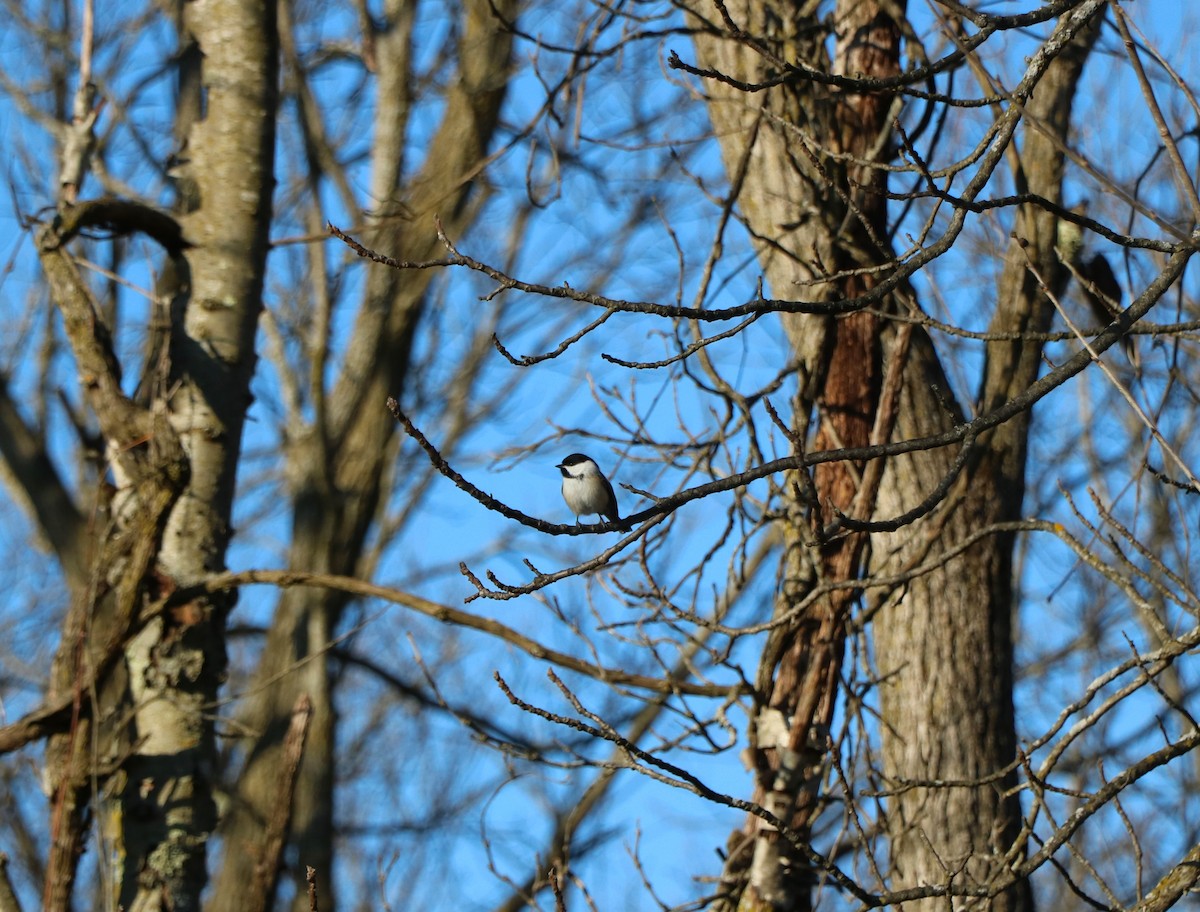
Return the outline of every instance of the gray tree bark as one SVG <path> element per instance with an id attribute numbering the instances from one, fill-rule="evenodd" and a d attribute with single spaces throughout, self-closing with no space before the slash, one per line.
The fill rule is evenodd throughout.
<path id="1" fill-rule="evenodd" d="M 780 624 L 773 632 L 758 671 L 759 705 L 751 737 L 757 773 L 755 799 L 792 831 L 786 839 L 760 818 L 749 817 L 742 838 L 733 841 L 724 879 L 731 893 L 726 908 L 787 910 L 809 908 L 817 871 L 805 850 L 819 807 L 819 789 L 833 715 L 853 593 L 842 589 L 804 605 L 818 581 L 857 577 L 867 539 L 861 532 L 826 541 L 822 530 L 839 511 L 851 516 L 870 511 L 875 484 L 860 485 L 862 464 L 827 463 L 783 492 L 787 510 L 783 580 L 773 612 Z M 802 81 L 752 95 L 710 79 L 710 112 L 744 217 L 760 243 L 760 258 L 774 295 L 818 303 L 868 294 L 893 258 L 888 244 L 883 172 L 871 166 L 885 154 L 892 100 L 879 94 L 853 93 Z M 743 82 L 762 82 L 786 63 L 799 62 L 819 72 L 888 78 L 899 71 L 899 27 L 879 3 L 839 3 L 834 13 L 838 37 L 832 61 L 826 57 L 824 27 L 813 4 L 733 4 L 723 38 L 702 34 L 696 42 L 700 65 Z M 810 421 L 815 420 L 814 450 L 870 444 L 883 385 L 879 317 L 864 311 L 837 318 L 791 314 L 782 321 L 798 357 L 800 393 L 793 431 L 800 447 L 808 443 Z M 777 719 L 786 725 L 786 735 L 767 736 Z M 735 41 L 734 27 L 752 39 Z"/>
<path id="2" fill-rule="evenodd" d="M 231 510 L 243 428 L 256 364 L 254 341 L 262 300 L 273 189 L 278 60 L 275 2 L 205 0 L 186 6 L 185 27 L 199 47 L 205 111 L 188 133 L 186 178 L 195 188 L 198 206 L 183 218 L 189 283 L 174 306 L 168 370 L 169 419 L 187 454 L 191 479 L 167 521 L 159 561 L 165 573 L 184 586 L 224 569 L 224 556 L 231 534 Z M 128 796 L 139 804 L 126 815 L 128 833 L 122 899 L 127 910 L 200 909 L 200 892 L 207 883 L 206 847 L 215 824 L 211 777 L 215 767 L 214 705 L 225 673 L 224 627 L 230 599 L 192 603 L 147 626 L 131 645 L 127 658 L 138 733 L 143 740 L 128 770 Z M 140 810 L 148 805 L 159 809 L 147 824 Z M 134 839 L 145 848 L 129 851 Z"/>
<path id="3" fill-rule="evenodd" d="M 960 555 L 947 559 L 950 551 L 984 528 L 1020 517 L 1031 412 L 1026 409 L 975 442 L 975 451 L 941 511 L 899 532 L 874 537 L 872 570 L 885 574 L 919 562 L 939 563 L 933 571 L 910 582 L 905 593 L 884 600 L 872 627 L 881 686 L 885 772 L 899 790 L 888 807 L 897 888 L 945 883 L 994 893 L 987 906 L 994 910 L 1020 910 L 1032 907 L 1027 881 L 1011 882 L 1010 866 L 1024 857 L 1019 800 L 1011 789 L 1016 783 L 1016 736 L 1013 723 L 1012 564 L 1014 536 L 1006 531 L 989 534 Z M 1071 106 L 1082 68 L 1099 29 L 1103 5 L 1092 4 L 1090 27 L 1080 13 L 1064 15 L 1058 30 L 1069 43 L 1038 80 L 1026 105 L 1028 119 L 1039 127 L 1024 131 L 1020 148 L 1012 146 L 1018 189 L 1061 203 L 1064 144 L 1069 133 Z M 1047 332 L 1055 309 L 1046 293 L 1060 294 L 1066 281 L 1054 249 L 1057 218 L 1042 208 L 1029 205 L 1018 209 L 1016 231 L 999 280 L 991 332 Z M 991 410 L 1030 387 L 1041 368 L 1041 342 L 989 342 L 979 397 L 981 413 Z M 950 469 L 954 453 L 944 450 L 904 455 L 889 463 L 879 504 L 882 516 L 895 516 L 915 507 Z M 936 361 L 929 355 L 912 364 L 896 435 L 900 440 L 946 429 L 951 421 L 929 392 L 948 387 Z M 945 900 L 931 898 L 912 905 L 913 909 L 945 909 Z M 922 787 L 914 783 L 931 780 L 963 784 Z"/>
<path id="4" fill-rule="evenodd" d="M 1021 857 L 1019 800 L 1013 795 L 1015 744 L 1012 698 L 1012 535 L 994 534 L 881 600 L 872 628 L 880 678 L 885 780 L 898 788 L 886 820 L 893 865 L 888 886 L 984 891 L 992 909 L 1023 910 L 1031 904 L 1027 883 L 1013 881 L 1008 868 Z M 868 291 L 894 267 L 881 194 L 885 179 L 869 162 L 881 160 L 890 141 L 891 95 L 860 94 L 796 74 L 774 88 L 749 93 L 717 77 L 705 80 L 711 114 L 741 213 L 758 241 L 760 261 L 775 296 L 817 302 L 855 297 Z M 799 360 L 800 393 L 795 434 L 803 442 L 816 409 L 814 450 L 906 439 L 946 430 L 962 418 L 945 404 L 949 388 L 927 334 L 857 313 L 846 317 L 787 316 L 783 323 Z M 832 596 L 814 602 L 794 622 L 775 631 L 760 664 L 758 734 L 751 732 L 758 772 L 755 799 L 806 840 L 813 821 L 849 606 Z M 834 60 L 826 59 L 827 22 L 816 18 L 816 3 L 727 3 L 731 22 L 714 21 L 695 38 L 699 65 L 743 83 L 764 83 L 791 63 L 818 73 L 884 77 L 898 73 L 902 3 L 839 3 L 831 21 L 838 37 Z M 855 578 L 864 553 L 861 533 L 823 544 L 818 534 L 831 506 L 855 518 L 898 516 L 920 504 L 951 469 L 956 454 L 943 449 L 890 459 L 876 495 L 877 467 L 818 468 L 810 481 L 785 488 L 787 552 L 776 617 L 790 616 L 819 580 Z M 871 571 L 887 573 L 948 554 L 974 532 L 1020 514 L 1029 419 L 1027 411 L 973 444 L 975 456 L 940 510 L 896 533 L 875 533 L 871 541 Z M 1103 6 L 1092 2 L 1064 16 L 1056 35 L 1069 43 L 1047 68 L 1033 65 L 1017 96 L 1039 128 L 1028 132 L 1022 149 L 1008 149 L 1023 188 L 1058 202 L 1062 177 L 1061 143 L 1069 128 L 1071 95 L 1097 29 L 1083 27 Z M 724 882 L 742 909 L 805 909 L 811 905 L 812 861 L 753 816 L 741 837 L 733 839 Z M 1017 235 L 998 289 L 992 329 L 1045 331 L 1053 309 L 1029 266 L 1058 284 L 1054 215 L 1028 205 L 1019 211 Z M 1004 402 L 1037 379 L 1041 343 L 991 342 L 980 397 L 985 409 Z M 765 710 L 778 710 L 791 725 L 785 741 L 765 743 Z M 903 282 L 878 308 L 911 302 L 912 292 Z M 1020 111 L 1014 107 L 1001 131 L 1007 148 Z M 930 898 L 910 908 L 945 908 L 945 900 Z M 927 780 L 954 781 L 951 787 L 919 787 Z M 694 24 L 710 8 L 695 5 Z"/>
<path id="5" fill-rule="evenodd" d="M 277 71 L 275 3 L 205 0 L 188 6 L 187 28 L 203 55 L 202 82 L 207 108 L 188 133 L 187 181 L 195 192 L 181 228 L 169 217 L 136 203 L 102 200 L 65 206 L 39 238 L 39 254 L 103 438 L 115 485 L 110 504 L 101 505 L 109 521 L 92 553 L 90 576 L 78 584 L 52 674 L 50 704 L 74 698 L 68 731 L 48 742 L 48 784 L 52 799 L 52 848 L 45 907 L 68 909 L 95 781 L 102 782 L 105 827 L 119 858 L 112 898 L 125 910 L 198 910 L 207 879 L 206 848 L 216 822 L 212 788 L 216 759 L 213 709 L 225 671 L 224 629 L 231 600 L 199 598 L 163 608 L 170 594 L 224 569 L 236 470 L 255 361 L 254 339 L 262 298 L 273 185 Z M 135 400 L 125 394 L 109 330 L 64 246 L 78 231 L 93 225 L 146 234 L 167 248 L 175 281 L 165 308 L 167 342 L 149 388 Z"/>

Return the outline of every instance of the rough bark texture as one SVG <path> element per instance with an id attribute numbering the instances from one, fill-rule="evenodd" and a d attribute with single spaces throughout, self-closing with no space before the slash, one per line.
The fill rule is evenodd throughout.
<path id="1" fill-rule="evenodd" d="M 186 26 L 203 55 L 204 118 L 193 125 L 188 138 L 187 180 L 195 187 L 197 207 L 184 220 L 187 271 L 170 309 L 172 327 L 164 391 L 170 391 L 168 419 L 181 442 L 190 467 L 190 482 L 169 515 L 159 556 L 160 569 L 176 585 L 187 585 L 223 569 L 241 438 L 255 365 L 254 336 L 261 308 L 273 185 L 274 129 L 277 99 L 277 41 L 274 3 L 237 0 L 200 0 L 187 6 Z M 197 910 L 206 880 L 206 847 L 215 822 L 211 777 L 215 764 L 213 708 L 225 672 L 224 625 L 229 603 L 193 602 L 147 624 L 125 650 L 138 746 L 126 766 L 123 873 L 120 902 L 129 910 Z"/>
<path id="2" fill-rule="evenodd" d="M 288 454 L 288 478 L 294 505 L 289 566 L 311 571 L 370 576 L 362 550 L 380 509 L 381 483 L 387 462 L 395 458 L 395 421 L 383 405 L 389 396 L 403 395 L 409 373 L 411 348 L 431 274 L 372 266 L 339 383 L 328 395 L 317 394 L 315 424 L 297 429 Z M 371 196 L 378 214 L 364 240 L 374 249 L 400 259 L 421 260 L 438 256 L 433 218 L 440 216 L 449 234 L 456 236 L 473 217 L 468 205 L 477 168 L 487 154 L 509 77 L 511 39 L 495 12 L 512 22 L 518 3 L 468 2 L 458 52 L 460 79 L 447 96 L 445 112 L 418 174 L 404 173 L 413 5 L 393 0 L 373 41 L 379 75 Z M 325 661 L 304 661 L 326 650 L 347 600 L 342 594 L 316 589 L 290 589 L 282 594 L 242 723 L 257 736 L 246 746 L 247 756 L 222 827 L 226 854 L 209 908 L 217 911 L 236 907 L 254 871 L 274 795 L 282 741 L 297 696 L 306 692 L 313 703 L 312 722 L 296 788 L 291 834 L 302 864 L 314 867 L 322 884 L 322 909 L 335 909 L 337 884 L 332 877 L 335 714 L 330 671 Z M 308 909 L 306 897 L 298 890 L 296 909 Z"/>
<path id="3" fill-rule="evenodd" d="M 787 87 L 751 96 L 712 81 L 710 110 L 731 174 L 745 174 L 738 201 L 752 231 L 761 238 L 761 258 L 775 296 L 809 300 L 857 297 L 873 288 L 879 275 L 870 268 L 889 262 L 883 173 L 870 166 L 884 152 L 891 100 L 887 96 L 843 92 L 815 86 Z M 784 491 L 788 506 L 784 579 L 773 615 L 793 618 L 775 631 L 758 670 L 761 708 L 753 736 L 757 800 L 805 841 L 818 811 L 822 763 L 833 718 L 852 594 L 844 589 L 800 608 L 815 581 L 856 578 L 866 542 L 865 534 L 845 535 L 825 543 L 821 531 L 839 512 L 853 514 L 863 466 L 831 462 L 818 467 L 810 483 Z M 822 29 L 793 5 L 731 5 L 732 22 L 754 41 L 699 37 L 696 44 L 701 65 L 742 80 L 759 81 L 770 72 L 770 59 L 801 61 L 819 70 L 885 77 L 898 73 L 899 29 L 881 3 L 839 3 L 834 15 L 838 37 L 833 64 L 824 59 Z M 783 321 L 800 359 L 802 397 L 795 432 L 804 441 L 811 407 L 818 410 L 816 450 L 871 443 L 882 382 L 878 317 L 861 311 L 835 320 L 801 315 Z M 760 820 L 750 819 L 744 843 L 735 846 L 725 877 L 743 909 L 808 909 L 815 875 L 809 860 Z M 782 722 L 788 731 L 769 737 L 766 730 Z M 736 869 L 749 864 L 743 890 Z"/>
<path id="4" fill-rule="evenodd" d="M 1020 827 L 1019 801 L 1007 791 L 1016 783 L 1015 770 L 1004 771 L 1015 759 L 1012 689 L 1012 534 L 991 534 L 960 556 L 910 584 L 902 598 L 888 601 L 873 626 L 884 720 L 884 768 L 896 785 L 933 779 L 979 784 L 954 787 L 902 788 L 888 807 L 897 888 L 951 882 L 961 887 L 994 889 L 1006 880 L 1010 864 L 1025 854 L 1014 842 Z M 978 456 L 969 463 L 952 494 L 947 509 L 900 533 L 875 537 L 876 569 L 886 573 L 916 561 L 931 561 L 986 526 L 1020 517 L 1030 414 L 1025 411 L 977 442 Z M 1061 144 L 1068 134 L 1072 100 L 1086 56 L 1099 27 L 1085 29 L 1050 66 L 1027 105 L 1028 116 L 1042 128 L 1024 131 L 1019 157 L 1018 188 L 1059 202 L 1063 171 Z M 1056 218 L 1030 205 L 1018 211 L 1016 234 L 1000 278 L 991 331 L 1046 332 L 1054 309 L 1030 266 L 1060 294 L 1065 280 L 1055 253 Z M 1040 342 L 990 342 L 979 399 L 985 412 L 1029 387 L 1040 368 Z M 890 464 L 879 506 L 884 515 L 896 515 L 914 507 L 949 469 L 953 453 L 935 451 L 902 457 Z M 945 429 L 950 419 L 926 391 L 948 388 L 934 360 L 913 364 L 896 436 L 904 439 Z M 1031 907 L 1029 884 L 1020 882 L 989 900 L 990 910 L 1019 910 Z M 945 900 L 928 899 L 910 906 L 915 909 L 945 909 Z"/>
<path id="5" fill-rule="evenodd" d="M 38 234 L 39 257 L 84 382 L 84 388 L 108 449 L 118 493 L 102 531 L 101 543 L 89 549 L 91 564 L 86 577 L 71 577 L 73 596 L 51 671 L 47 704 L 71 707 L 67 731 L 48 739 L 44 785 L 51 800 L 51 846 L 43 903 L 47 910 L 70 909 L 78 860 L 84 848 L 94 782 L 107 779 L 124 760 L 139 734 L 128 726 L 128 670 L 120 658 L 130 636 L 140 625 L 146 601 L 160 597 L 171 585 L 156 564 L 168 513 L 176 504 L 189 475 L 180 442 L 161 411 L 143 410 L 121 392 L 119 368 L 106 327 L 96 312 L 91 295 L 66 247 L 75 234 L 93 224 L 94 208 L 74 207 Z M 122 769 L 111 782 L 118 783 L 127 775 Z"/>
<path id="6" fill-rule="evenodd" d="M 1016 755 L 1012 700 L 1012 537 L 993 536 L 887 599 L 873 626 L 883 714 L 885 773 L 901 789 L 889 805 L 887 831 L 892 844 L 892 889 L 932 884 L 992 889 L 992 910 L 1028 908 L 1028 885 L 1005 880 L 1019 825 L 1019 802 L 1005 791 L 1015 777 L 1002 773 Z M 838 90 L 796 79 L 787 85 L 750 94 L 710 78 L 710 112 L 745 219 L 759 241 L 760 259 L 775 296 L 816 301 L 858 295 L 875 284 L 871 274 L 822 279 L 837 271 L 892 261 L 883 229 L 882 201 L 872 206 L 867 168 L 853 164 L 850 174 L 826 153 L 849 151 L 864 159 L 883 150 L 890 117 L 883 99 L 838 98 Z M 797 315 L 783 320 L 800 360 L 801 395 L 797 433 L 804 437 L 810 408 L 820 409 L 815 448 L 857 445 L 871 426 L 883 364 L 903 365 L 903 385 L 892 436 L 900 440 L 943 430 L 960 419 L 944 400 L 948 386 L 928 337 L 859 315 L 842 320 Z M 839 3 L 834 19 L 839 41 L 833 64 L 823 59 L 823 26 L 803 3 L 726 4 L 735 28 L 718 21 L 695 41 L 700 65 L 746 82 L 762 82 L 776 69 L 771 58 L 802 62 L 816 70 L 869 75 L 896 72 L 896 32 L 887 19 L 903 10 L 897 3 Z M 785 718 L 814 699 L 803 679 L 825 682 L 813 728 L 800 732 L 804 712 L 793 718 L 787 747 L 808 752 L 792 758 L 762 740 L 764 715 L 759 714 L 756 799 L 805 836 L 816 785 L 814 780 L 837 682 L 845 606 L 828 600 L 807 610 L 794 628 L 776 631 L 760 665 L 758 686 Z M 991 522 L 1015 517 L 1021 508 L 1028 414 L 983 439 L 948 506 L 914 527 L 872 537 L 873 570 L 890 571 L 938 556 Z M 804 504 L 803 484 L 788 491 L 787 551 L 777 617 L 797 604 L 820 577 L 854 577 L 862 550 L 851 535 L 823 548 L 815 561 L 804 508 L 846 508 L 858 489 L 857 474 L 842 465 L 814 472 L 813 503 Z M 1028 108 L 1046 132 L 1030 131 L 1021 154 L 1021 186 L 1055 201 L 1061 197 L 1062 166 L 1056 143 L 1066 136 L 1072 91 L 1095 31 L 1087 31 L 1050 68 Z M 1054 254 L 1054 218 L 1028 207 L 1018 215 L 1018 235 L 1030 243 L 1012 246 L 1000 287 L 992 329 L 1045 331 L 1052 311 L 1028 264 L 1033 262 L 1047 281 L 1062 283 Z M 744 840 L 733 840 L 725 881 L 743 908 L 804 909 L 811 902 L 799 862 L 752 818 Z M 920 503 L 949 470 L 955 453 L 917 453 L 889 463 L 876 506 L 880 517 L 896 516 Z M 1040 343 L 991 343 L 980 397 L 986 407 L 1002 402 L 1037 378 Z M 803 789 L 777 775 L 783 759 L 802 768 L 809 785 Z M 962 787 L 918 788 L 906 784 L 925 779 L 962 780 Z M 911 908 L 946 908 L 941 899 L 914 903 Z"/>
<path id="7" fill-rule="evenodd" d="M 196 600 L 163 609 L 170 593 L 224 568 L 240 443 L 255 363 L 254 338 L 261 302 L 271 208 L 276 97 L 275 3 L 200 0 L 188 6 L 188 27 L 202 54 L 206 112 L 188 134 L 187 180 L 194 190 L 183 227 L 170 216 L 135 202 L 105 199 L 62 205 L 57 219 L 38 234 L 38 253 L 104 445 L 104 469 L 111 472 L 110 502 L 99 503 L 84 527 L 98 542 L 85 550 L 56 532 L 74 595 L 51 674 L 48 705 L 71 707 L 67 731 L 47 741 L 47 785 L 51 800 L 52 845 L 44 902 L 47 909 L 69 909 L 91 808 L 99 802 L 103 828 L 115 860 L 110 902 L 129 911 L 198 910 L 207 878 L 205 849 L 216 822 L 212 791 L 215 747 L 213 707 L 225 672 L 224 629 L 228 603 Z M 79 232 L 98 226 L 116 234 L 143 233 L 167 250 L 171 280 L 150 337 L 162 340 L 137 395 L 126 396 L 106 314 L 94 300 L 67 247 Z"/>

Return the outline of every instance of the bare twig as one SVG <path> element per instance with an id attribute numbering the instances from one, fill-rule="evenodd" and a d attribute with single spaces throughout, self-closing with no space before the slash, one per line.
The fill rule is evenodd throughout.
<path id="1" fill-rule="evenodd" d="M 270 906 L 276 889 L 282 856 L 294 806 L 294 789 L 313 708 L 312 700 L 307 693 L 302 693 L 297 699 L 292 712 L 292 718 L 284 739 L 284 746 L 272 814 L 267 823 L 264 842 L 255 872 L 255 880 L 245 898 L 247 912 L 262 912 Z"/>
<path id="2" fill-rule="evenodd" d="M 1153 119 L 1172 165 L 1172 171 L 1179 189 L 1190 206 L 1193 225 L 1200 224 L 1200 197 L 1192 180 L 1193 169 L 1185 164 L 1171 131 L 1166 122 L 1150 82 L 1141 63 L 1136 44 L 1131 36 L 1125 14 L 1120 4 L 1115 2 L 1111 6 L 1131 64 L 1137 77 L 1147 107 Z"/>

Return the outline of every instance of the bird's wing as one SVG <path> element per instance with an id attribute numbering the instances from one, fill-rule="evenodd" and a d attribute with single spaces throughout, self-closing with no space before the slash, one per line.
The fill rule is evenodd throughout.
<path id="1" fill-rule="evenodd" d="M 1109 321 L 1120 313 L 1120 305 L 1122 297 L 1121 287 L 1109 262 L 1103 254 L 1098 253 L 1090 258 L 1081 274 L 1085 281 L 1085 294 L 1097 315 Z"/>
<path id="2" fill-rule="evenodd" d="M 1085 280 L 1084 289 L 1085 296 L 1097 318 L 1105 325 L 1121 314 L 1122 290 L 1119 282 L 1107 258 L 1101 253 L 1097 253 L 1087 262 L 1085 270 L 1081 275 Z M 1125 335 L 1121 340 L 1122 348 L 1135 368 L 1139 368 L 1139 359 L 1135 343 L 1131 336 Z"/>
<path id="3" fill-rule="evenodd" d="M 601 473 L 600 477 L 607 492 L 612 505 L 612 510 L 611 514 L 604 514 L 611 520 L 615 522 L 619 520 L 619 512 L 615 492 L 612 485 L 606 476 Z"/>

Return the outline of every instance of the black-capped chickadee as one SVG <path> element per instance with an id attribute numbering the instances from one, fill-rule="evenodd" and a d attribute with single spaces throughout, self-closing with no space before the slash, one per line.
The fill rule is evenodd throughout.
<path id="1" fill-rule="evenodd" d="M 613 487 L 593 459 L 581 453 L 573 453 L 557 465 L 562 475 L 562 493 L 568 507 L 577 516 L 577 526 L 582 515 L 596 514 L 615 522 L 619 521 L 618 507 Z"/>
<path id="2" fill-rule="evenodd" d="M 1060 257 L 1070 268 L 1080 284 L 1084 298 L 1099 326 L 1106 326 L 1122 313 L 1122 291 L 1121 286 L 1108 260 L 1103 253 L 1095 253 L 1089 258 L 1084 257 L 1084 240 L 1082 228 L 1077 224 L 1060 218 L 1057 227 L 1057 246 Z M 1139 365 L 1139 357 L 1133 337 L 1126 335 L 1121 340 L 1122 348 L 1136 369 Z M 1087 216 L 1087 204 L 1085 200 L 1071 209 L 1072 213 L 1083 216 Z"/>

